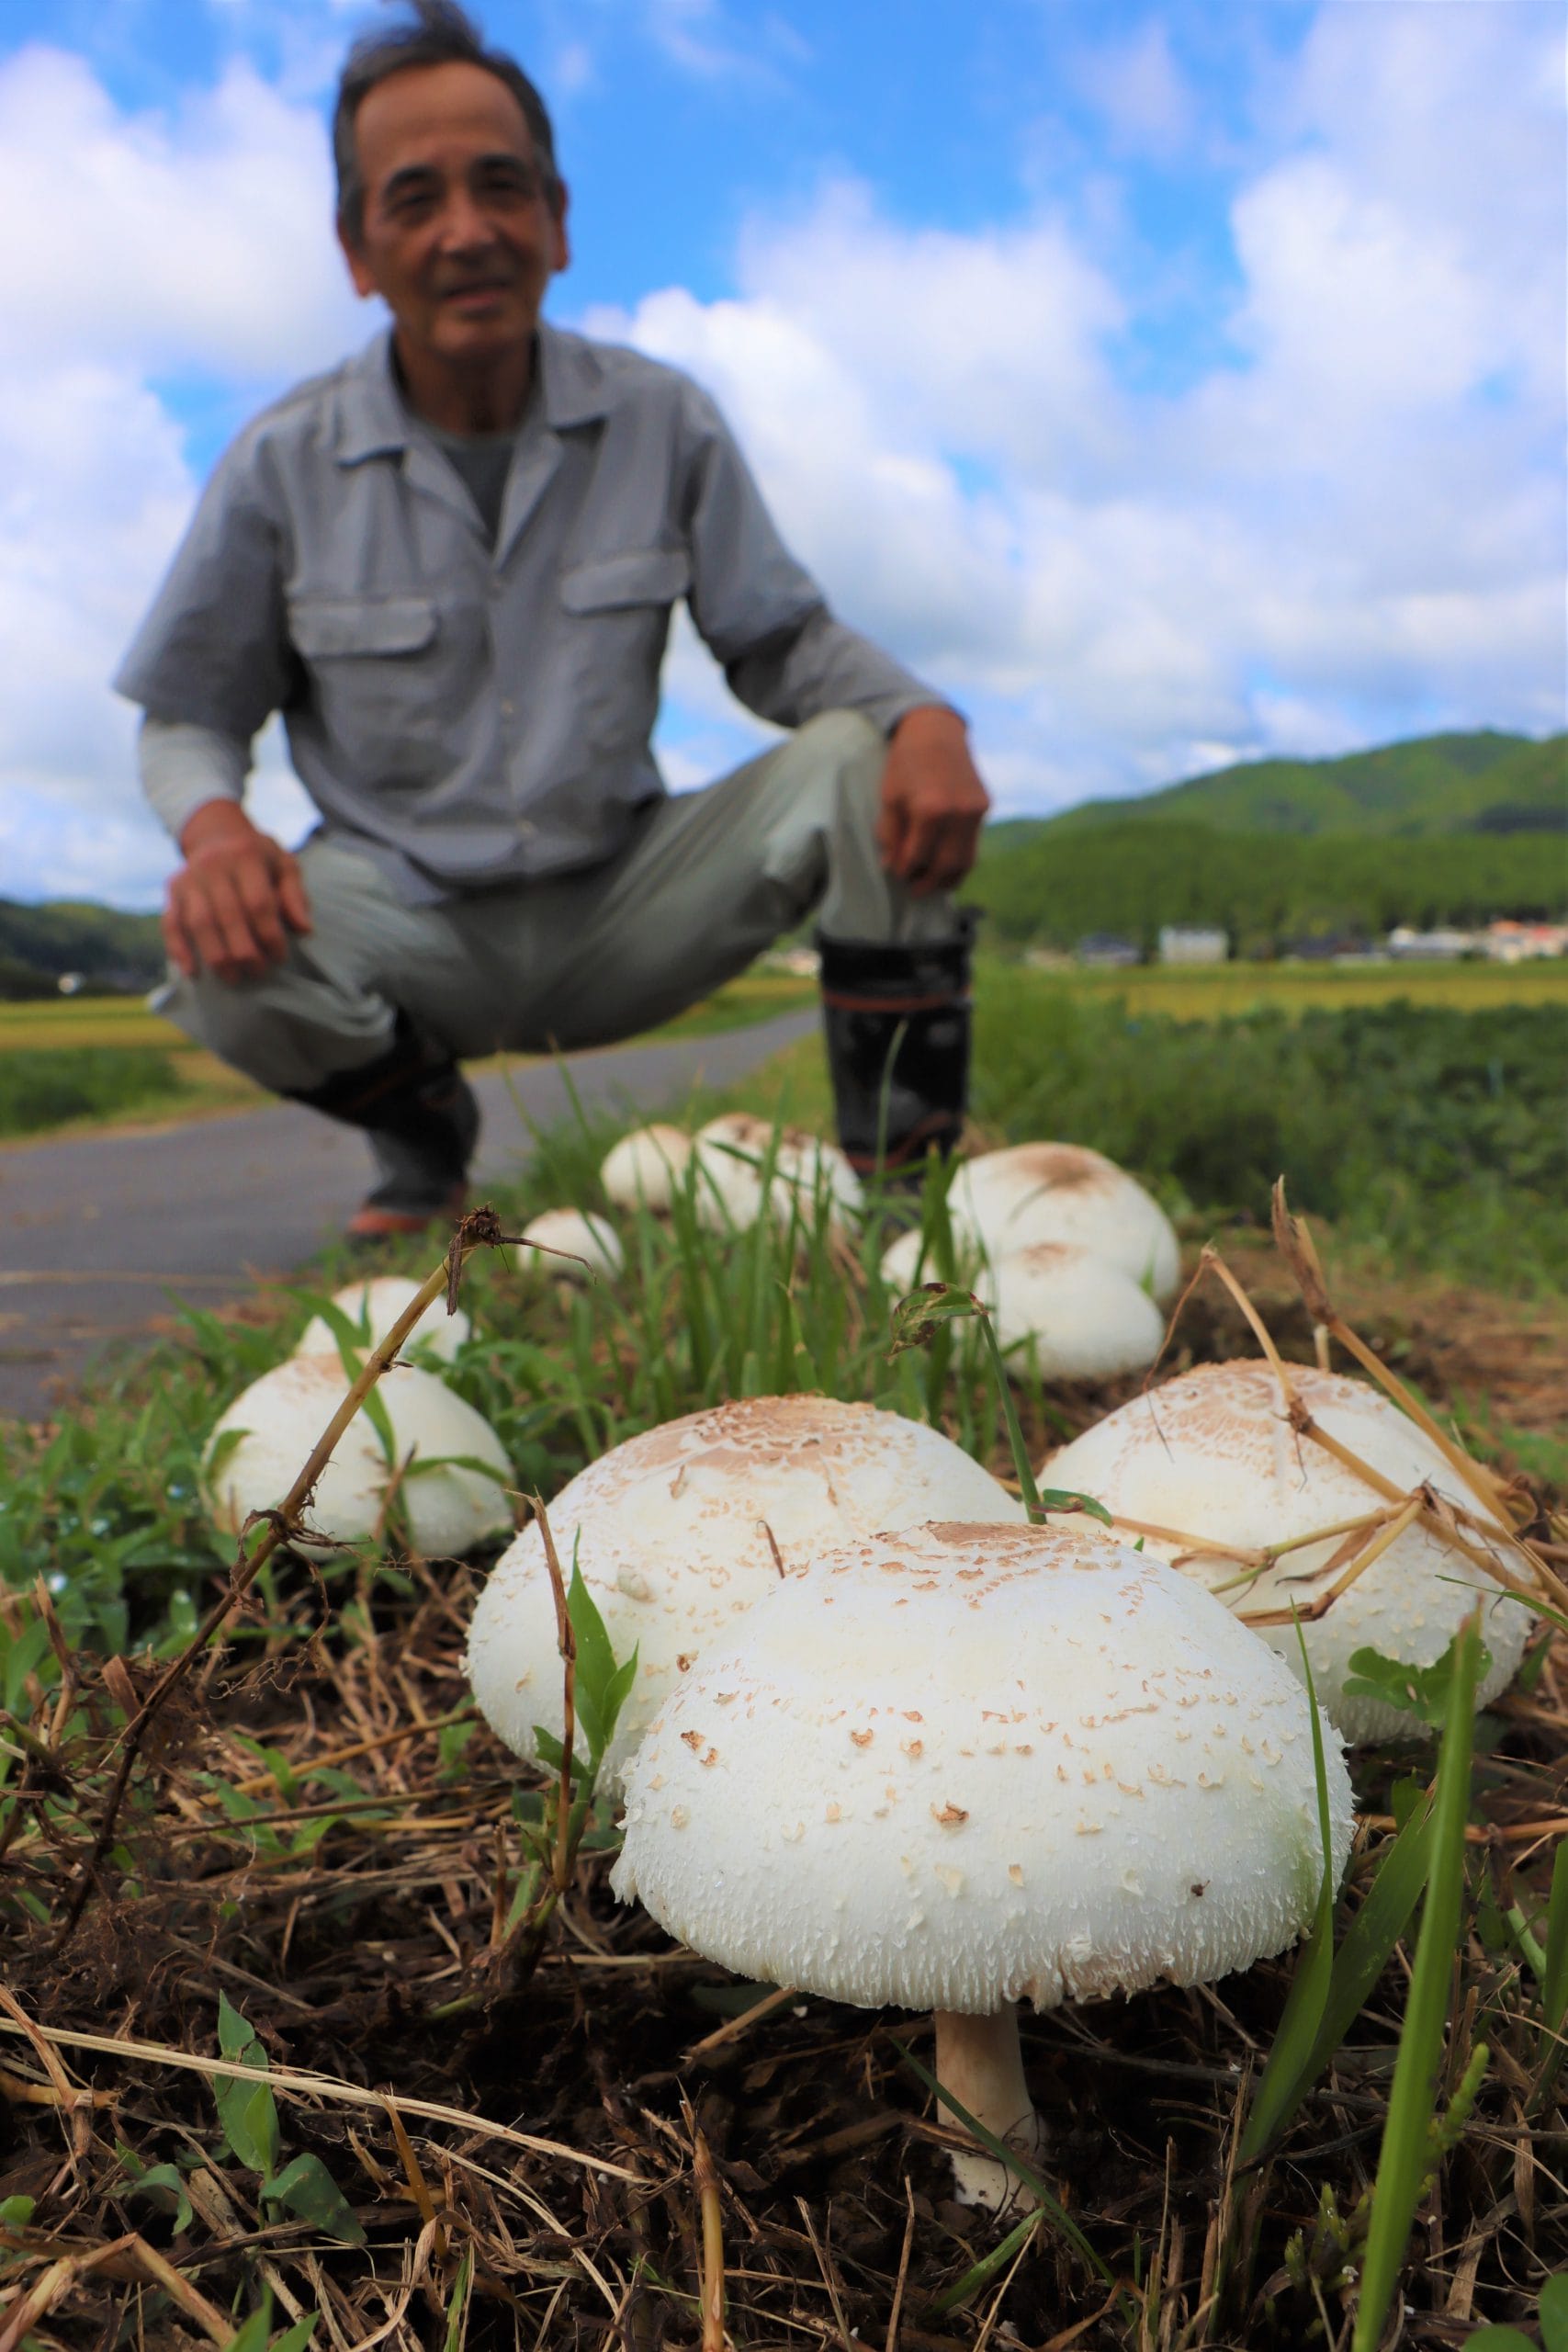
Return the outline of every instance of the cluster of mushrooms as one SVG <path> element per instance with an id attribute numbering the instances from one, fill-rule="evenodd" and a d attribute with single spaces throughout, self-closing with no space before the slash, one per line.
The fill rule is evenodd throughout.
<path id="1" fill-rule="evenodd" d="M 625 1806 L 625 1844 L 611 1883 L 694 1950 L 753 1979 L 852 2003 L 935 2011 L 937 2078 L 949 2096 L 956 2194 L 996 2210 L 1029 2193 L 958 2121 L 959 2109 L 1027 2160 L 1044 2140 L 1021 2069 L 1016 2008 L 1208 1981 L 1286 1949 L 1312 1921 L 1325 1864 L 1302 1640 L 1324 1718 L 1331 1874 L 1342 1872 L 1355 1825 L 1344 1744 L 1419 1733 L 1414 1719 L 1352 1688 L 1351 1655 L 1366 1644 L 1415 1668 L 1435 1662 L 1481 1599 L 1490 1699 L 1513 1677 L 1533 1624 L 1509 1566 L 1513 1535 L 1445 1451 L 1368 1381 L 1247 1360 L 1192 1369 L 1113 1411 L 1043 1465 L 1049 1486 L 1096 1496 L 1113 1514 L 1109 1531 L 1081 1513 L 1032 1525 L 1018 1497 L 937 1430 L 881 1409 L 808 1395 L 733 1400 L 638 1434 L 590 1464 L 547 1504 L 551 1541 L 592 1592 L 617 1657 L 638 1663 L 600 1781 Z M 1030 1343 L 1043 1370 L 1078 1320 L 1100 1378 L 1153 1360 L 1179 1265 L 1175 1235 L 1150 1197 L 1098 1154 L 1045 1143 L 964 1162 L 951 1190 L 954 1227 L 1002 1332 L 1038 1312 Z M 457 1555 L 512 1524 L 500 1443 L 438 1374 L 464 1324 L 436 1312 L 382 1384 L 413 1543 Z M 662 1211 L 682 1186 L 733 1227 L 796 1214 L 799 1192 L 851 1219 L 859 1191 L 829 1146 L 732 1119 L 691 1138 L 667 1126 L 624 1137 L 603 1170 L 611 1202 Z M 563 1686 L 554 1593 L 537 1521 L 513 1538 L 479 1596 L 467 1658 L 477 1703 L 501 1739 L 525 1758 L 563 1729 Z M 353 1355 L 328 1327 L 312 1325 L 295 1355 L 229 1408 L 207 1456 L 212 1509 L 227 1526 L 276 1501 L 344 1390 Z M 317 1488 L 313 1520 L 339 1540 L 378 1532 L 390 1477 L 387 1446 L 359 1415 Z M 378 1281 L 339 1295 L 367 1344 L 388 1329 L 414 1286 Z M 570 1211 L 529 1227 L 529 1240 L 586 1257 Z M 890 1251 L 889 1281 L 906 1288 L 921 1275 L 918 1236 Z"/>

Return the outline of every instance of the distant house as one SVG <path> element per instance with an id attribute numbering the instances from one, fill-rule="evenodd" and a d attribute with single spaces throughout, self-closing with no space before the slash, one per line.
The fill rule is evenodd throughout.
<path id="1" fill-rule="evenodd" d="M 1389 956 L 1399 960 L 1454 960 L 1483 951 L 1485 935 L 1449 927 L 1439 927 L 1422 932 L 1408 926 L 1397 926 L 1388 933 L 1387 945 Z"/>
<path id="2" fill-rule="evenodd" d="M 1077 960 L 1080 966 L 1091 968 L 1122 968 L 1140 965 L 1144 959 L 1142 947 L 1138 943 L 1110 933 L 1094 933 L 1078 939 L 1075 951 Z"/>
<path id="3" fill-rule="evenodd" d="M 1157 943 L 1159 962 L 1163 965 L 1194 966 L 1222 964 L 1229 959 L 1229 944 L 1227 933 L 1218 929 L 1169 924 L 1160 927 Z"/>
<path id="4" fill-rule="evenodd" d="M 1528 922 L 1501 920 L 1491 922 L 1485 935 L 1485 952 L 1491 959 L 1511 964 L 1530 960 L 1568 956 L 1568 923 Z"/>

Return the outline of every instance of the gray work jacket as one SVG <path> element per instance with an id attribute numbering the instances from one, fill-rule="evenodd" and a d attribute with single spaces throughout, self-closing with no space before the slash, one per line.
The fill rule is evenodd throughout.
<path id="1" fill-rule="evenodd" d="M 114 683 L 152 718 L 247 742 L 275 709 L 283 713 L 294 768 L 333 835 L 356 839 L 421 897 L 544 875 L 602 861 L 626 841 L 636 808 L 664 791 L 649 746 L 671 606 L 681 596 L 739 697 L 759 715 L 790 728 L 830 707 L 857 707 L 886 731 L 909 709 L 942 698 L 829 613 L 818 587 L 783 546 L 732 437 L 709 397 L 682 375 L 634 352 L 541 325 L 535 390 L 519 435 L 493 549 L 458 474 L 401 402 L 387 333 L 337 370 L 302 384 L 257 417 L 221 458 L 166 579 Z M 216 765 L 209 786 L 190 774 L 161 813 L 175 831 L 198 800 L 241 788 Z"/>

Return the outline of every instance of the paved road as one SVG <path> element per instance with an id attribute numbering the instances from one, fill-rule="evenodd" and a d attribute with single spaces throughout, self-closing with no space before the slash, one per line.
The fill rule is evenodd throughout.
<path id="1" fill-rule="evenodd" d="M 366 1188 L 367 1159 L 363 1138 L 293 1104 L 279 1104 L 157 1129 L 94 1135 L 0 1148 L 0 1414 L 38 1417 L 104 1351 L 143 1333 L 168 1306 L 170 1291 L 213 1308 L 244 1295 L 250 1276 L 285 1273 L 301 1267 L 336 1230 Z M 677 1101 L 697 1081 L 724 1086 L 815 1026 L 816 1012 L 802 1009 L 740 1031 L 685 1041 L 619 1047 L 568 1058 L 571 1082 L 587 1106 L 629 1103 L 649 1111 Z M 486 1119 L 475 1171 L 479 1187 L 515 1173 L 529 1155 L 529 1134 L 518 1112 L 543 1126 L 570 1110 L 560 1069 L 543 1063 L 476 1080 Z"/>

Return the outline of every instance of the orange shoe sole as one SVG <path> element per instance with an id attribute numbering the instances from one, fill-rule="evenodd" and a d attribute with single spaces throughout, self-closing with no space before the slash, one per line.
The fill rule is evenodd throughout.
<path id="1" fill-rule="evenodd" d="M 434 1224 L 454 1225 L 464 1214 L 467 1195 L 465 1187 L 457 1185 L 440 1206 L 425 1211 L 400 1211 L 366 1202 L 348 1220 L 344 1230 L 347 1238 L 357 1240 L 375 1240 L 422 1234 Z"/>

